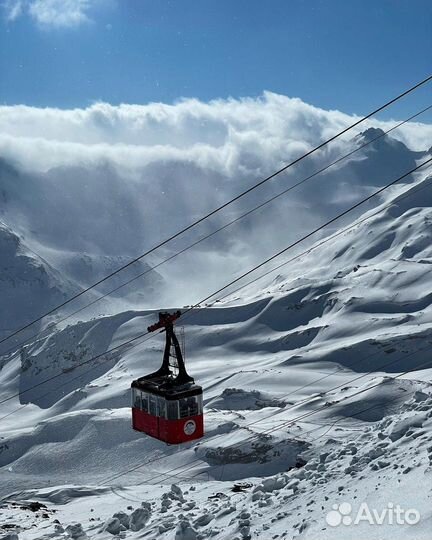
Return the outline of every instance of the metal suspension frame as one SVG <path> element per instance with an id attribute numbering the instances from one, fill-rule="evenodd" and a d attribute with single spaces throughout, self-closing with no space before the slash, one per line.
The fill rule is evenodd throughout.
<path id="1" fill-rule="evenodd" d="M 193 383 L 194 379 L 187 373 L 180 345 L 174 330 L 174 323 L 181 315 L 181 311 L 174 312 L 176 313 L 160 312 L 159 315 L 159 321 L 153 325 L 148 327 L 148 331 L 152 332 L 162 328 L 165 333 L 165 346 L 162 365 L 160 369 L 148 376 L 148 378 L 165 377 L 172 375 L 170 360 L 171 354 L 171 347 L 173 346 L 177 363 L 178 375 L 172 378 L 172 382 L 179 385 L 189 383 Z"/>

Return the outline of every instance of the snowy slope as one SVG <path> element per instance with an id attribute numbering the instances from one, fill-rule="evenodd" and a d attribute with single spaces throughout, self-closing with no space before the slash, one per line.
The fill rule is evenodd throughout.
<path id="1" fill-rule="evenodd" d="M 149 163 L 129 173 L 111 163 L 97 161 L 88 166 L 68 164 L 40 169 L 25 159 L 25 166 L 0 158 L 0 217 L 14 232 L 23 236 L 27 244 L 53 267 L 83 288 L 155 244 L 250 186 L 267 172 L 272 172 L 281 166 L 281 154 L 267 153 L 253 158 L 250 147 L 231 172 L 220 168 L 212 173 L 192 161 L 171 160 Z M 287 242 L 296 238 L 306 229 L 311 229 L 398 175 L 413 168 L 426 153 L 413 150 L 394 138 L 398 130 L 386 136 L 380 129 L 371 128 L 356 136 L 352 135 L 327 147 L 255 191 L 184 236 L 132 268 L 122 278 L 140 274 L 161 260 L 293 184 L 320 169 L 345 153 L 366 143 L 371 144 L 282 197 L 160 269 L 166 285 L 172 284 L 164 300 L 170 303 L 186 303 L 192 301 L 184 291 L 192 287 L 203 292 L 213 289 L 227 273 L 236 273 L 244 266 L 261 260 Z M 157 272 L 148 274 L 116 295 L 133 306 L 157 307 L 155 290 L 163 291 Z M 113 279 L 99 290 L 104 293 L 117 285 L 118 280 Z M 100 309 L 95 315 L 111 312 Z M 290 159 L 290 152 L 283 159 Z"/>
<path id="2" fill-rule="evenodd" d="M 195 310 L 184 318 L 189 370 L 205 388 L 206 436 L 202 441 L 176 448 L 142 436 L 130 430 L 129 389 L 131 379 L 155 369 L 160 363 L 163 341 L 158 334 L 70 371 L 75 365 L 139 335 L 157 317 L 155 312 L 130 310 L 112 316 L 76 323 L 44 336 L 21 351 L 3 359 L 0 375 L 0 400 L 19 391 L 22 396 L 2 404 L 1 434 L 0 471 L 1 496 L 13 493 L 0 511 L 4 521 L 23 538 L 112 538 L 116 532 L 127 538 L 225 539 L 242 538 L 347 538 L 347 526 L 333 527 L 324 521 L 333 504 L 350 503 L 354 510 L 364 501 L 379 510 L 392 503 L 419 510 L 421 518 L 418 524 L 396 528 L 388 523 L 378 527 L 383 538 L 429 538 L 430 526 L 432 411 L 432 280 L 430 272 L 432 261 L 432 177 L 421 174 L 410 182 L 394 188 L 380 207 L 362 216 L 350 230 L 332 238 L 278 272 L 219 302 Z M 364 522 L 349 531 L 353 538 L 367 538 L 377 530 Z M 61 376 L 28 392 L 23 390 L 61 372 Z M 27 502 L 39 500 L 48 508 L 33 512 Z M 245 482 L 244 492 L 230 490 L 238 482 Z M 133 467 L 141 466 L 132 473 L 115 476 Z M 182 491 L 169 485 L 179 482 Z"/>
<path id="3" fill-rule="evenodd" d="M 84 188 L 89 185 L 88 173 L 72 167 L 66 171 L 55 169 L 44 175 L 23 171 L 0 157 L 0 251 L 2 304 L 0 308 L 0 334 L 4 336 L 129 262 L 141 246 L 140 229 L 133 217 L 139 210 L 130 203 L 131 196 L 126 189 L 121 193 L 119 187 L 111 194 L 109 186 L 105 186 L 105 197 L 88 196 Z M 144 276 L 84 313 L 84 317 L 114 312 L 131 305 L 148 305 L 154 302 L 156 289 L 162 286 L 162 278 L 147 261 L 139 261 L 125 271 L 120 278 L 115 276 L 92 291 L 86 298 L 71 305 L 61 315 L 68 314 L 140 274 Z M 133 239 L 134 251 L 129 247 Z M 117 222 L 111 222 L 114 215 Z"/>
<path id="4" fill-rule="evenodd" d="M 159 289 L 163 287 L 164 280 L 160 274 L 144 261 L 138 261 L 119 274 L 113 276 L 108 280 L 95 287 L 95 297 L 111 293 L 107 299 L 96 306 L 96 314 L 104 313 L 104 307 L 109 312 L 109 302 L 113 299 L 123 301 L 123 306 L 138 305 L 147 305 L 155 301 L 158 296 Z M 106 276 L 111 274 L 131 261 L 131 257 L 123 255 L 111 255 L 79 251 L 68 251 L 50 248 L 46 246 L 38 245 L 38 249 L 52 260 L 63 275 L 74 281 L 82 288 L 87 288 Z M 129 279 L 131 283 L 123 286 Z M 88 318 L 89 310 L 85 314 Z M 142 276 L 135 280 L 136 276 Z"/>
<path id="5" fill-rule="evenodd" d="M 62 302 L 68 297 L 80 290 L 78 286 L 61 274 L 46 261 L 30 249 L 22 239 L 7 226 L 0 221 L 0 294 L 2 301 L 0 305 L 0 337 L 6 336 L 18 327 L 23 325 Z M 6 348 L 12 347 L 9 342 Z"/>
<path id="6" fill-rule="evenodd" d="M 304 455 L 308 460 L 304 467 L 261 479 L 254 476 L 242 483 L 213 480 L 200 482 L 176 479 L 174 485 L 161 485 L 162 477 L 157 480 L 158 485 L 147 486 L 141 479 L 138 486 L 120 488 L 89 486 L 80 488 L 69 486 L 22 491 L 4 505 L 1 512 L 5 529 L 17 531 L 21 538 L 32 540 L 39 538 L 92 538 L 103 539 L 117 537 L 192 540 L 203 538 L 233 539 L 256 538 L 296 538 L 323 539 L 368 538 L 377 531 L 381 538 L 428 540 L 432 520 L 430 479 L 432 463 L 432 397 L 430 384 L 426 386 L 426 392 L 411 393 L 416 384 L 405 385 L 407 393 L 398 408 L 398 412 L 366 426 L 364 422 L 354 421 L 344 427 L 325 429 L 314 427 L 314 453 Z M 361 510 L 365 503 L 370 511 L 386 512 L 383 525 L 371 525 L 364 519 L 351 527 L 338 524 L 343 517 L 355 520 Z M 405 512 L 414 509 L 421 514 L 421 522 L 412 524 L 391 525 L 389 515 L 398 505 Z M 333 504 L 341 505 L 343 511 L 352 510 L 347 514 L 334 513 Z M 29 503 L 38 500 L 43 506 L 38 510 L 31 507 Z M 409 518 L 416 522 L 417 514 L 408 514 Z"/>
<path id="7" fill-rule="evenodd" d="M 30 247 L 25 239 L 6 224 L 0 221 L 0 293 L 2 300 L 0 307 L 0 337 L 7 336 L 13 331 L 45 313 L 130 261 L 129 257 L 102 255 L 59 251 L 37 244 L 37 252 Z M 135 305 L 154 301 L 158 286 L 162 286 L 163 278 L 145 262 L 139 261 L 120 276 L 115 276 L 90 292 L 85 299 L 80 299 L 63 311 L 60 317 L 56 315 L 50 318 L 56 320 L 82 307 L 106 293 L 119 287 L 139 274 L 144 274 L 142 278 L 120 289 L 111 296 L 85 310 L 80 316 L 87 318 L 93 314 L 116 311 L 118 307 L 112 300 L 122 296 L 122 306 Z M 0 347 L 0 352 L 7 352 L 16 344 L 20 344 L 33 336 L 42 327 L 39 323 Z M 36 242 L 30 242 L 33 247 Z"/>

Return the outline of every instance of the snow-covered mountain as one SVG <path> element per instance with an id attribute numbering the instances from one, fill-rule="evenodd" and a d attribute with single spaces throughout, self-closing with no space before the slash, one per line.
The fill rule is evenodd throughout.
<path id="1" fill-rule="evenodd" d="M 115 256 L 99 255 L 49 249 L 38 244 L 38 253 L 28 246 L 25 239 L 4 223 L 0 223 L 0 293 L 2 300 L 0 307 L 0 336 L 5 337 L 18 328 L 25 325 L 42 314 L 49 311 L 85 288 L 129 262 L 130 258 L 123 256 Z M 134 305 L 145 304 L 151 301 L 163 281 L 160 275 L 145 262 L 139 261 L 125 271 L 121 277 L 115 276 L 99 286 L 84 299 L 75 302 L 66 314 L 86 306 L 89 302 L 97 300 L 101 295 L 119 287 L 139 274 L 146 274 L 138 281 L 134 281 L 113 294 L 112 299 L 121 296 L 125 305 Z M 35 335 L 43 324 L 39 323 L 0 346 L 0 351 L 6 352 Z M 98 302 L 93 309 L 98 313 L 113 310 L 109 298 L 103 302 Z M 87 317 L 95 312 L 88 309 L 81 316 Z M 48 263 L 45 257 L 46 253 L 55 264 Z M 43 258 L 39 253 L 45 253 Z M 60 316 L 54 315 L 54 320 Z"/>
<path id="2" fill-rule="evenodd" d="M 335 231 L 285 267 L 210 306 L 201 306 L 181 319 L 186 331 L 188 369 L 205 390 L 206 435 L 202 440 L 175 448 L 133 432 L 130 426 L 130 381 L 159 367 L 164 342 L 157 334 L 91 361 L 96 356 L 142 333 L 157 317 L 156 311 L 131 310 L 48 329 L 37 341 L 2 359 L 0 375 L 0 400 L 20 392 L 20 396 L 1 404 L 0 494 L 8 497 L 0 508 L 3 531 L 30 540 L 54 538 L 153 538 L 180 540 L 270 538 L 370 538 L 375 529 L 365 521 L 348 529 L 341 518 L 354 518 L 362 502 L 378 512 L 387 511 L 379 528 L 380 537 L 429 539 L 431 526 L 432 430 L 432 178 L 425 170 L 392 190 L 342 231 Z M 388 520 L 389 511 L 398 506 L 418 512 L 419 521 L 394 527 Z M 350 164 L 369 170 L 372 152 Z M 380 185 L 391 178 L 379 176 L 367 186 Z M 73 275 L 73 257 L 62 263 Z M 425 154 L 411 153 L 406 160 L 424 159 Z M 349 172 L 339 169 L 340 180 Z"/>
<path id="3" fill-rule="evenodd" d="M 164 238 L 190 222 L 251 183 L 251 177 L 238 168 L 236 182 L 223 175 L 208 177 L 208 172 L 197 167 L 189 170 L 180 162 L 151 164 L 139 170 L 139 178 L 131 178 L 107 162 L 89 167 L 66 165 L 54 167 L 44 171 L 30 169 L 0 158 L 0 218 L 36 258 L 42 259 L 66 281 L 64 288 L 75 291 L 86 287 L 115 270 L 153 245 L 156 239 Z M 413 168 L 416 162 L 428 154 L 410 149 L 403 143 L 377 128 L 370 128 L 336 149 L 324 150 L 268 184 L 265 191 L 259 190 L 250 194 L 239 206 L 217 216 L 155 255 L 135 264 L 120 276 L 116 276 L 96 289 L 96 293 L 106 293 L 139 274 L 144 276 L 113 295 L 114 304 L 107 299 L 83 316 L 106 314 L 130 307 L 157 307 L 159 302 L 190 302 L 189 289 L 199 294 L 224 283 L 226 273 L 237 273 L 245 266 L 262 259 L 286 243 L 298 237 L 304 229 L 312 228 L 396 176 Z M 313 173 L 329 163 L 344 150 L 350 150 L 370 143 L 353 155 L 248 218 L 237 223 L 225 233 L 219 234 L 157 271 L 150 272 L 151 267 L 181 248 L 280 191 L 301 178 Z M 10 312 L 5 319 L 0 318 L 0 328 L 17 328 L 25 321 L 31 320 L 33 312 L 25 313 L 16 302 L 14 308 L 16 322 Z M 168 178 L 173 170 L 177 178 L 195 176 L 200 179 L 201 185 L 182 186 L 181 194 Z M 211 186 L 214 197 L 205 196 Z M 71 306 L 71 312 L 82 304 Z M 379 203 L 378 197 L 371 206 Z M 183 199 L 186 191 L 191 194 Z"/>
<path id="4" fill-rule="evenodd" d="M 116 236 L 123 238 L 118 226 L 113 224 L 105 217 L 96 219 L 98 203 L 94 201 L 90 202 L 91 208 L 83 208 L 81 200 L 77 206 L 73 201 L 73 191 L 35 175 L 21 171 L 4 160 L 0 160 L 0 290 L 2 301 L 0 307 L 0 335 L 5 336 L 126 264 L 131 260 L 127 244 L 120 248 Z M 81 314 L 80 318 L 116 311 L 122 307 L 152 303 L 163 282 L 162 277 L 145 261 L 138 261 L 119 276 L 114 276 L 94 289 L 86 297 L 75 302 L 59 315 L 45 321 L 56 320 L 82 307 L 139 275 L 143 276 Z M 8 351 L 14 343 L 19 344 L 39 330 L 40 326 L 36 325 L 4 346 L 0 345 L 0 351 Z M 115 198 L 116 204 L 121 206 L 122 201 Z M 111 212 L 105 207 L 105 214 Z"/>
<path id="5" fill-rule="evenodd" d="M 4 224 L 0 222 L 0 294 L 2 300 L 0 304 L 0 336 L 5 337 L 17 328 L 24 325 L 41 314 L 51 309 L 79 291 L 77 285 L 70 280 L 37 254 L 10 228 Z M 14 343 L 9 343 L 2 350 L 11 348 Z M 34 334 L 38 327 L 32 329 Z M 21 340 L 26 337 L 21 335 Z"/>

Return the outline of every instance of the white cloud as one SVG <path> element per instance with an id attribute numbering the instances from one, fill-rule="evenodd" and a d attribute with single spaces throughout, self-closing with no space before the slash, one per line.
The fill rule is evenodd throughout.
<path id="1" fill-rule="evenodd" d="M 5 13 L 6 20 L 13 21 L 23 14 L 24 10 L 24 0 L 4 0 L 2 7 Z"/>
<path id="2" fill-rule="evenodd" d="M 282 95 L 266 93 L 259 99 L 217 100 L 206 103 L 191 98 L 174 104 L 120 105 L 98 103 L 84 109 L 65 110 L 22 106 L 0 106 L 0 212 L 8 222 L 25 218 L 24 231 L 33 231 L 40 241 L 59 250 L 68 249 L 134 255 L 189 223 L 353 122 L 354 118 L 339 111 L 326 111 Z M 236 274 L 280 248 L 368 191 L 371 174 L 385 182 L 408 170 L 410 161 L 400 153 L 401 160 L 386 157 L 377 163 L 372 158 L 368 169 L 357 155 L 356 167 L 339 167 L 296 190 L 196 249 L 164 271 L 191 278 L 184 291 L 199 281 L 203 291 L 226 274 Z M 218 226 L 343 154 L 351 145 L 355 132 L 350 132 L 299 167 L 294 167 L 249 195 L 169 248 L 177 249 Z M 432 124 L 410 123 L 391 133 L 416 150 L 425 150 L 432 145 Z M 395 123 L 370 121 L 358 127 L 358 132 L 372 126 L 388 129 Z M 209 261 L 213 270 L 204 277 L 199 272 Z M 10 163 L 19 172 L 8 172 Z"/>
<path id="3" fill-rule="evenodd" d="M 61 27 L 66 27 L 77 26 L 83 23 L 90 22 L 87 13 L 91 5 L 90 0 L 34 0 L 29 7 L 29 13 L 39 24 L 48 26 Z"/>
<path id="4" fill-rule="evenodd" d="M 0 106 L 0 151 L 2 155 L 19 163 L 27 169 L 45 171 L 53 167 L 83 163 L 89 166 L 106 160 L 121 169 L 133 171 L 153 163 L 164 161 L 181 161 L 223 173 L 230 177 L 240 173 L 258 175 L 265 171 L 274 169 L 344 128 L 357 119 L 338 111 L 326 111 L 307 104 L 298 99 L 267 92 L 259 99 L 217 100 L 206 103 L 193 99 L 184 100 L 174 105 L 155 103 L 144 105 L 124 105 L 114 106 L 104 103 L 98 103 L 84 109 L 63 110 L 51 108 L 42 109 L 25 106 Z M 417 151 L 427 149 L 432 143 L 432 124 L 409 123 L 391 133 Z M 371 126 L 387 129 L 396 122 L 379 122 L 372 119 L 357 128 L 357 133 Z M 330 146 L 325 152 L 338 151 L 339 142 Z M 350 131 L 343 140 L 348 141 L 356 134 Z"/>
<path id="5" fill-rule="evenodd" d="M 36 23 L 42 27 L 49 28 L 55 28 L 76 27 L 84 23 L 90 22 L 89 12 L 96 0 L 4 0 L 3 5 L 7 20 L 12 21 L 25 14 L 29 15 Z"/>

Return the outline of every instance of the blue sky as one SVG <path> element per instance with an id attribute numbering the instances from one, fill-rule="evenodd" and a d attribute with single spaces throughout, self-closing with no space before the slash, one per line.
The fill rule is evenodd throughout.
<path id="1" fill-rule="evenodd" d="M 172 102 L 183 96 L 209 100 L 215 98 L 258 96 L 265 90 L 300 98 L 309 103 L 328 109 L 336 108 L 349 113 L 365 113 L 432 72 L 432 2 L 428 0 L 189 0 L 3 0 L 0 28 L 0 103 L 61 107 L 84 107 L 96 101 L 105 101 L 113 104 L 124 103 Z M 402 117 L 432 102 L 432 94 L 430 85 L 380 117 Z"/>

